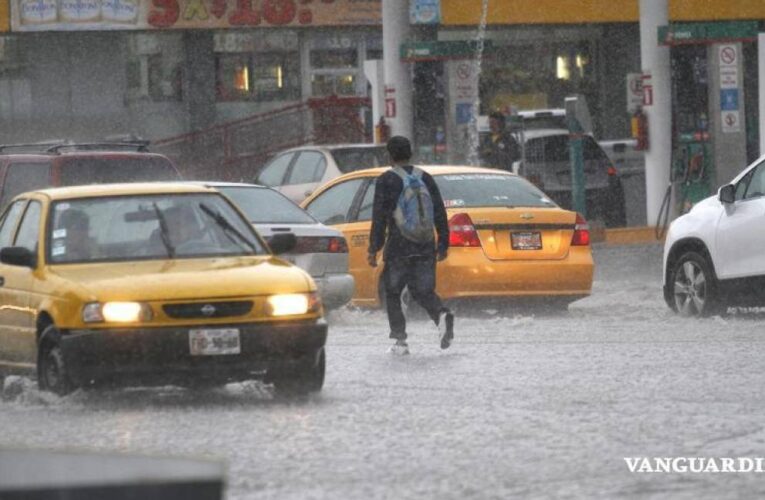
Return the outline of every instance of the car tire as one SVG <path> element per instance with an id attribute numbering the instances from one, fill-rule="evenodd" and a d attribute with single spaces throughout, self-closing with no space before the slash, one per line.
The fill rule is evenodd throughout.
<path id="1" fill-rule="evenodd" d="M 44 331 L 42 335 L 43 343 L 40 348 L 37 364 L 38 380 L 38 386 L 41 391 L 51 392 L 60 396 L 64 396 L 72 392 L 75 388 L 68 374 L 67 368 L 59 342 L 59 334 L 57 329 L 53 325 L 49 325 Z"/>
<path id="2" fill-rule="evenodd" d="M 718 291 L 718 284 L 712 266 L 706 257 L 696 252 L 690 251 L 681 255 L 673 267 L 668 277 L 671 290 L 671 301 L 670 305 L 678 314 L 688 317 L 706 317 L 719 312 L 721 303 Z"/>
<path id="3" fill-rule="evenodd" d="M 308 369 L 290 376 L 281 376 L 272 380 L 275 396 L 284 397 L 306 396 L 312 393 L 320 392 L 323 387 L 326 369 L 326 358 L 324 348 L 321 348 L 317 357 L 316 363 Z"/>

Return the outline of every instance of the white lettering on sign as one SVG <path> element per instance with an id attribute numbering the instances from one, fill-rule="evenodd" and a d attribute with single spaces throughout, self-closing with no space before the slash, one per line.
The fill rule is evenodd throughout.
<path id="1" fill-rule="evenodd" d="M 653 97 L 653 93 L 652 78 L 650 73 L 644 73 L 642 77 L 643 104 L 643 106 L 652 106 L 654 101 Z"/>
<path id="2" fill-rule="evenodd" d="M 396 101 L 395 97 L 393 98 L 385 98 L 385 118 L 396 118 Z"/>

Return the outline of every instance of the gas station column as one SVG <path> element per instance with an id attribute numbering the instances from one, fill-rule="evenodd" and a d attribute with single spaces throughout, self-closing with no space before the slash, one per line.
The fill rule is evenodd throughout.
<path id="1" fill-rule="evenodd" d="M 658 45 L 658 26 L 668 25 L 668 0 L 640 0 L 639 7 L 640 17 L 641 63 L 644 76 L 644 111 L 647 117 L 649 133 L 649 148 L 645 155 L 647 220 L 649 225 L 656 223 L 670 177 L 671 159 L 671 80 L 669 48 Z"/>
<path id="2" fill-rule="evenodd" d="M 711 188 L 714 193 L 717 187 L 732 180 L 747 164 L 746 143 L 745 109 L 744 104 L 743 52 L 741 43 L 721 43 L 709 45 L 707 59 L 709 63 L 709 103 L 712 131 L 713 150 L 716 179 L 712 179 Z"/>
<path id="3" fill-rule="evenodd" d="M 385 117 L 391 128 L 392 135 L 402 135 L 413 141 L 413 100 L 412 81 L 409 65 L 401 60 L 401 44 L 410 40 L 409 0 L 382 0 L 383 37 L 384 85 Z"/>

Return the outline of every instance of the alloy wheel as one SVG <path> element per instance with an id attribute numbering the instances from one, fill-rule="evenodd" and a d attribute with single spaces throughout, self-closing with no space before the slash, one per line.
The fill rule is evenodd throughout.
<path id="1" fill-rule="evenodd" d="M 682 316 L 700 316 L 705 312 L 705 308 L 707 301 L 707 278 L 703 270 L 699 264 L 691 260 L 687 260 L 680 266 L 676 269 L 674 283 L 674 297 L 677 310 Z"/>

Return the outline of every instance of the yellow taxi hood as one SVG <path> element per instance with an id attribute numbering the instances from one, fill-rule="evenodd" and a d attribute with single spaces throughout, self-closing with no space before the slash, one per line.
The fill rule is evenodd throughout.
<path id="1" fill-rule="evenodd" d="M 49 267 L 49 271 L 60 279 L 75 282 L 88 296 L 83 300 L 102 301 L 127 301 L 180 300 L 267 295 L 281 293 L 301 293 L 315 290 L 315 284 L 304 271 L 280 259 L 269 256 L 250 256 L 221 258 L 136 261 L 120 263 L 101 263 L 58 265 Z"/>

